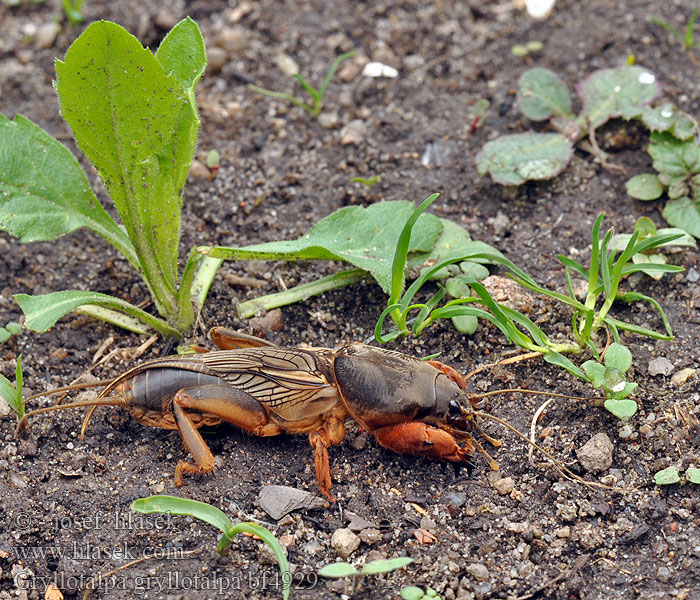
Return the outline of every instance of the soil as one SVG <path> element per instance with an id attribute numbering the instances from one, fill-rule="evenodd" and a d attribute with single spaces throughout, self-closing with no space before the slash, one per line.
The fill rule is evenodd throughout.
<path id="1" fill-rule="evenodd" d="M 692 9 L 688 1 L 559 1 L 548 19 L 533 22 L 516 2 L 308 1 L 176 2 L 163 10 L 148 2 L 91 0 L 84 5 L 86 23 L 103 18 L 120 23 L 154 50 L 171 25 L 189 14 L 225 64 L 212 66 L 197 89 L 202 121 L 198 150 L 218 149 L 222 167 L 213 179 L 192 178 L 185 191 L 181 256 L 194 244 L 240 245 L 298 237 L 321 218 L 343 206 L 401 199 L 418 202 L 437 190 L 442 195 L 430 211 L 463 225 L 475 238 L 496 246 L 543 285 L 562 289 L 566 282 L 556 254 L 588 260 L 592 223 L 605 210 L 605 225 L 628 233 L 642 214 L 662 226 L 661 202 L 638 203 L 625 194 L 625 179 L 650 167 L 643 130 L 612 151 L 611 160 L 627 169 L 627 176 L 604 169 L 591 155 L 578 150 L 566 171 L 555 179 L 508 190 L 477 174 L 473 159 L 489 138 L 533 127 L 514 108 L 515 81 L 529 65 L 552 68 L 571 88 L 592 70 L 624 64 L 629 55 L 656 73 L 668 97 L 690 115 L 699 115 L 698 68 L 675 39 L 647 19 L 654 14 L 682 30 Z M 627 428 L 609 412 L 582 401 L 558 400 L 549 404 L 536 426 L 542 444 L 584 478 L 610 487 L 594 489 L 566 479 L 552 466 L 542 467 L 520 439 L 490 423 L 485 429 L 505 442 L 492 452 L 502 469 L 494 474 L 479 457 L 470 475 L 424 459 L 391 453 L 351 425 L 346 441 L 329 449 L 336 505 L 297 511 L 269 527 L 285 543 L 295 572 L 293 598 L 342 598 L 351 593 L 346 581 L 316 578 L 318 568 L 338 558 L 330 536 L 348 525 L 348 512 L 365 519 L 361 544 L 348 559 L 356 565 L 377 558 L 411 556 L 416 562 L 400 571 L 362 580 L 356 598 L 395 598 L 404 584 L 435 588 L 442 598 L 700 599 L 700 498 L 696 484 L 655 485 L 652 474 L 673 464 L 682 471 L 698 461 L 699 388 L 696 375 L 679 385 L 670 376 L 700 364 L 698 252 L 685 250 L 670 256 L 687 271 L 655 281 L 630 278 L 628 285 L 661 301 L 677 337 L 672 343 L 624 335 L 633 354 L 639 411 Z M 177 433 L 138 425 L 114 408 L 97 411 L 83 440 L 79 439 L 81 411 L 58 412 L 36 419 L 27 432 L 15 437 L 13 416 L 0 420 L 0 598 L 42 598 L 49 581 L 71 598 L 92 587 L 91 598 L 281 598 L 276 566 L 259 542 L 237 538 L 228 557 L 217 556 L 215 529 L 186 517 L 144 522 L 128 509 L 133 500 L 153 494 L 180 495 L 217 505 L 234 518 L 272 521 L 256 501 L 263 486 L 285 485 L 316 492 L 312 455 L 305 435 L 255 438 L 227 425 L 203 433 L 219 464 L 215 475 L 188 479 L 186 487 L 175 489 L 172 470 L 185 453 Z M 189 343 L 207 344 L 205 331 L 215 324 L 262 335 L 281 345 L 309 344 L 333 347 L 368 338 L 387 299 L 375 284 L 366 282 L 283 308 L 281 331 L 236 320 L 237 302 L 333 273 L 335 263 L 225 263 Z M 55 63 L 85 26 L 67 25 L 58 0 L 0 7 L 0 110 L 9 117 L 21 112 L 77 152 L 51 89 Z M 22 318 L 11 295 L 77 288 L 113 294 L 135 303 L 147 302 L 146 290 L 128 264 L 97 236 L 83 230 L 54 242 L 21 245 L 0 232 L 0 323 Z M 27 394 L 70 383 L 87 371 L 104 380 L 167 350 L 159 338 L 136 360 L 134 352 L 145 340 L 74 314 L 45 334 L 25 332 L 0 345 L 0 372 L 11 378 L 21 353 Z M 363 56 L 398 68 L 398 78 L 336 77 L 328 89 L 322 123 L 299 108 L 253 93 L 242 84 L 247 78 L 273 89 L 291 90 L 295 84 L 274 65 L 277 54 L 292 57 L 312 82 L 320 81 L 334 56 L 353 47 Z M 390 347 L 419 357 L 441 351 L 441 360 L 464 373 L 508 355 L 512 350 L 495 328 L 482 324 L 474 336 L 464 338 L 446 322 Z M 592 390 L 548 364 L 531 361 L 479 373 L 468 382 L 474 391 L 514 386 L 588 396 Z M 543 397 L 509 394 L 489 402 L 486 409 L 526 433 Z M 612 441 L 612 465 L 600 472 L 585 472 L 576 454 L 596 433 Z M 551 335 L 566 333 L 571 314 L 552 303 L 534 299 L 536 319 Z M 655 329 L 662 327 L 653 309 L 634 304 L 615 308 L 615 315 Z M 469 107 L 481 97 L 492 101 L 486 126 L 472 131 Z M 510 54 L 512 45 L 541 39 L 544 49 L 524 60 Z M 36 30 L 56 19 L 63 25 L 58 37 L 39 48 Z M 361 122 L 359 143 L 340 145 L 341 129 L 354 119 Z M 660 356 L 673 364 L 667 375 L 651 375 L 648 364 Z M 382 181 L 371 189 L 350 182 L 351 177 L 382 174 Z M 103 188 L 82 156 L 81 160 L 102 200 L 110 206 Z M 93 365 L 97 351 L 113 354 L 109 362 Z M 253 289 L 237 276 L 258 279 L 263 286 Z M 600 131 L 602 144 L 619 123 Z M 421 160 L 431 147 L 431 163 Z"/>

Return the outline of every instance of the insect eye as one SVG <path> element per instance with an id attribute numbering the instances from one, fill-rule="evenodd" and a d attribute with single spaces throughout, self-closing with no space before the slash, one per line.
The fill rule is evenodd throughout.
<path id="1" fill-rule="evenodd" d="M 452 400 L 449 404 L 449 412 L 450 416 L 460 416 L 462 412 L 462 410 L 459 404 L 454 400 Z"/>

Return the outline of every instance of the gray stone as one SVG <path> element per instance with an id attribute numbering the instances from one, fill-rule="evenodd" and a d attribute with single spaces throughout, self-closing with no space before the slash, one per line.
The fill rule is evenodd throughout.
<path id="1" fill-rule="evenodd" d="M 472 563 L 466 567 L 466 571 L 473 576 L 475 580 L 480 581 L 487 581 L 490 576 L 489 572 L 487 568 L 484 564 L 480 563 Z"/>
<path id="2" fill-rule="evenodd" d="M 258 499 L 258 503 L 263 510 L 275 520 L 279 520 L 284 516 L 295 510 L 302 509 L 311 509 L 323 507 L 326 503 L 323 499 L 309 492 L 288 486 L 279 486 L 273 485 L 263 487 L 260 492 Z"/>
<path id="3" fill-rule="evenodd" d="M 362 539 L 348 528 L 336 529 L 331 538 L 331 544 L 337 555 L 344 559 L 348 558 L 359 546 Z"/>
<path id="4" fill-rule="evenodd" d="M 671 374 L 674 370 L 674 366 L 672 362 L 668 359 L 664 357 L 658 357 L 651 360 L 648 365 L 648 371 L 650 375 L 654 376 L 658 375 L 662 375 L 666 376 Z"/>
<path id="5" fill-rule="evenodd" d="M 606 470 L 612 465 L 613 459 L 613 451 L 614 447 L 608 436 L 604 433 L 599 433 L 594 436 L 582 447 L 577 452 L 577 456 L 584 469 L 589 472 L 598 472 Z"/>

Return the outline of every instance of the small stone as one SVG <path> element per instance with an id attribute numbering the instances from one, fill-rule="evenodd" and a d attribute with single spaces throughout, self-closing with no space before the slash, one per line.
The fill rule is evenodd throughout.
<path id="1" fill-rule="evenodd" d="M 273 62 L 280 70 L 283 74 L 290 77 L 294 75 L 299 73 L 299 67 L 295 60 L 288 55 L 284 54 L 279 54 L 273 58 Z"/>
<path id="2" fill-rule="evenodd" d="M 59 23 L 51 21 L 53 22 L 43 24 L 38 28 L 35 40 L 35 44 L 37 48 L 48 48 L 52 46 L 57 36 L 60 31 L 60 27 Z"/>
<path id="3" fill-rule="evenodd" d="M 649 362 L 648 367 L 648 371 L 650 375 L 654 376 L 658 375 L 662 375 L 666 376 L 671 374 L 674 370 L 674 366 L 672 362 L 668 359 L 664 357 L 657 357 Z"/>
<path id="4" fill-rule="evenodd" d="M 350 445 L 354 450 L 359 451 L 364 450 L 366 446 L 368 441 L 368 437 L 365 433 L 361 433 L 356 436 L 352 441 Z"/>
<path id="5" fill-rule="evenodd" d="M 351 121 L 342 128 L 339 134 L 339 141 L 342 146 L 354 144 L 355 145 L 360 145 L 364 139 L 365 131 L 365 126 L 364 121 L 357 119 Z"/>
<path id="6" fill-rule="evenodd" d="M 317 119 L 319 124 L 325 129 L 332 129 L 337 126 L 338 122 L 338 116 L 336 113 L 326 112 L 322 112 Z"/>
<path id="7" fill-rule="evenodd" d="M 264 316 L 251 318 L 250 323 L 252 328 L 256 334 L 261 335 L 271 332 L 278 332 L 282 330 L 284 326 L 282 311 L 279 309 L 273 309 L 265 314 Z"/>
<path id="8" fill-rule="evenodd" d="M 656 577 L 660 581 L 664 583 L 668 583 L 671 578 L 671 573 L 667 566 L 661 566 L 657 571 Z"/>
<path id="9" fill-rule="evenodd" d="M 4 397 L 0 396 L 0 417 L 4 417 L 12 413 L 12 409 L 11 408 L 7 402 Z"/>
<path id="10" fill-rule="evenodd" d="M 437 524 L 433 520 L 426 516 L 423 516 L 420 521 L 420 527 L 434 534 L 437 530 Z"/>
<path id="11" fill-rule="evenodd" d="M 321 507 L 325 505 L 325 501 L 312 493 L 292 487 L 271 485 L 272 486 L 264 486 L 261 490 L 258 499 L 258 503 L 263 510 L 271 517 L 277 521 L 289 513 L 299 509 L 303 509 L 307 510 Z"/>
<path id="12" fill-rule="evenodd" d="M 487 581 L 490 576 L 489 572 L 486 566 L 481 563 L 472 563 L 466 567 L 466 571 L 473 576 L 475 580 L 480 581 Z"/>
<path id="13" fill-rule="evenodd" d="M 501 495 L 506 495 L 513 491 L 514 487 L 514 482 L 511 477 L 507 477 L 499 480 L 493 484 L 494 489 Z"/>
<path id="14" fill-rule="evenodd" d="M 346 83 L 350 83 L 361 73 L 364 66 L 363 61 L 352 60 L 354 61 L 346 62 L 338 72 L 338 76 L 340 80 Z"/>
<path id="15" fill-rule="evenodd" d="M 629 425 L 625 425 L 620 428 L 618 432 L 618 436 L 622 439 L 629 439 L 633 437 L 635 432 L 634 432 L 633 428 Z"/>
<path id="16" fill-rule="evenodd" d="M 555 531 L 555 535 L 560 538 L 569 538 L 571 534 L 571 529 L 569 526 L 565 526 L 560 528 Z"/>
<path id="17" fill-rule="evenodd" d="M 222 48 L 215 46 L 207 48 L 207 72 L 214 73 L 220 72 L 226 63 L 228 58 L 226 51 Z"/>
<path id="18" fill-rule="evenodd" d="M 360 531 L 359 536 L 362 542 L 370 545 L 379 543 L 383 540 L 383 536 L 379 529 L 372 528 L 367 528 Z"/>
<path id="19" fill-rule="evenodd" d="M 361 542 L 361 538 L 357 535 L 347 528 L 336 529 L 331 538 L 331 544 L 337 555 L 344 559 L 348 558 L 359 546 Z"/>
<path id="20" fill-rule="evenodd" d="M 211 176 L 211 172 L 207 166 L 202 162 L 194 158 L 190 167 L 189 172 L 189 177 L 195 179 L 207 179 Z"/>
<path id="21" fill-rule="evenodd" d="M 671 382 L 678 387 L 686 383 L 691 376 L 695 374 L 696 369 L 690 368 L 684 368 L 674 374 L 671 378 Z"/>
<path id="22" fill-rule="evenodd" d="M 691 283 L 695 283 L 699 281 L 700 279 L 700 273 L 693 267 L 691 267 L 688 271 L 686 277 L 687 281 Z"/>
<path id="23" fill-rule="evenodd" d="M 316 540 L 312 540 L 302 546 L 301 549 L 302 552 L 311 556 L 313 556 L 319 553 L 323 550 L 323 546 L 320 541 Z"/>
<path id="24" fill-rule="evenodd" d="M 180 18 L 174 11 L 169 9 L 170 8 L 162 7 L 156 14 L 154 18 L 154 23 L 159 27 L 166 30 L 170 30 L 179 22 Z"/>
<path id="25" fill-rule="evenodd" d="M 613 451 L 614 447 L 608 436 L 604 433 L 599 433 L 594 436 L 583 446 L 577 452 L 577 456 L 584 469 L 589 472 L 598 472 L 606 470 L 612 465 L 613 459 Z"/>
<path id="26" fill-rule="evenodd" d="M 248 31 L 244 27 L 236 26 L 224 30 L 218 35 L 214 43 L 225 50 L 231 55 L 237 54 L 247 49 L 250 44 L 250 36 Z"/>
<path id="27" fill-rule="evenodd" d="M 28 480 L 23 476 L 16 473 L 11 473 L 10 478 L 10 482 L 15 488 L 20 489 L 26 489 L 28 486 Z"/>

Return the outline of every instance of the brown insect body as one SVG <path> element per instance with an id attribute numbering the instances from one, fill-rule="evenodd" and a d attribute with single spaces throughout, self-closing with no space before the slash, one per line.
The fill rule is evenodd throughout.
<path id="1" fill-rule="evenodd" d="M 92 405 L 83 424 L 83 432 L 96 405 L 112 404 L 124 407 L 135 420 L 146 425 L 178 430 L 196 464 L 180 461 L 175 472 L 176 485 L 182 485 L 182 472 L 211 472 L 215 466 L 214 458 L 197 429 L 201 426 L 229 422 L 259 437 L 286 433 L 307 433 L 315 455 L 316 478 L 322 492 L 330 499 L 331 481 L 327 448 L 344 440 L 346 418 L 352 418 L 376 437 L 381 445 L 391 450 L 469 465 L 475 450 L 484 451 L 471 434 L 480 432 L 472 414 L 472 407 L 464 391 L 464 381 L 456 371 L 440 363 L 422 361 L 397 352 L 360 344 L 352 344 L 336 350 L 324 348 L 282 348 L 254 338 L 215 328 L 210 335 L 221 350 L 192 355 L 157 359 L 141 364 L 112 381 Z M 497 469 L 497 464 L 489 458 L 491 466 Z"/>

